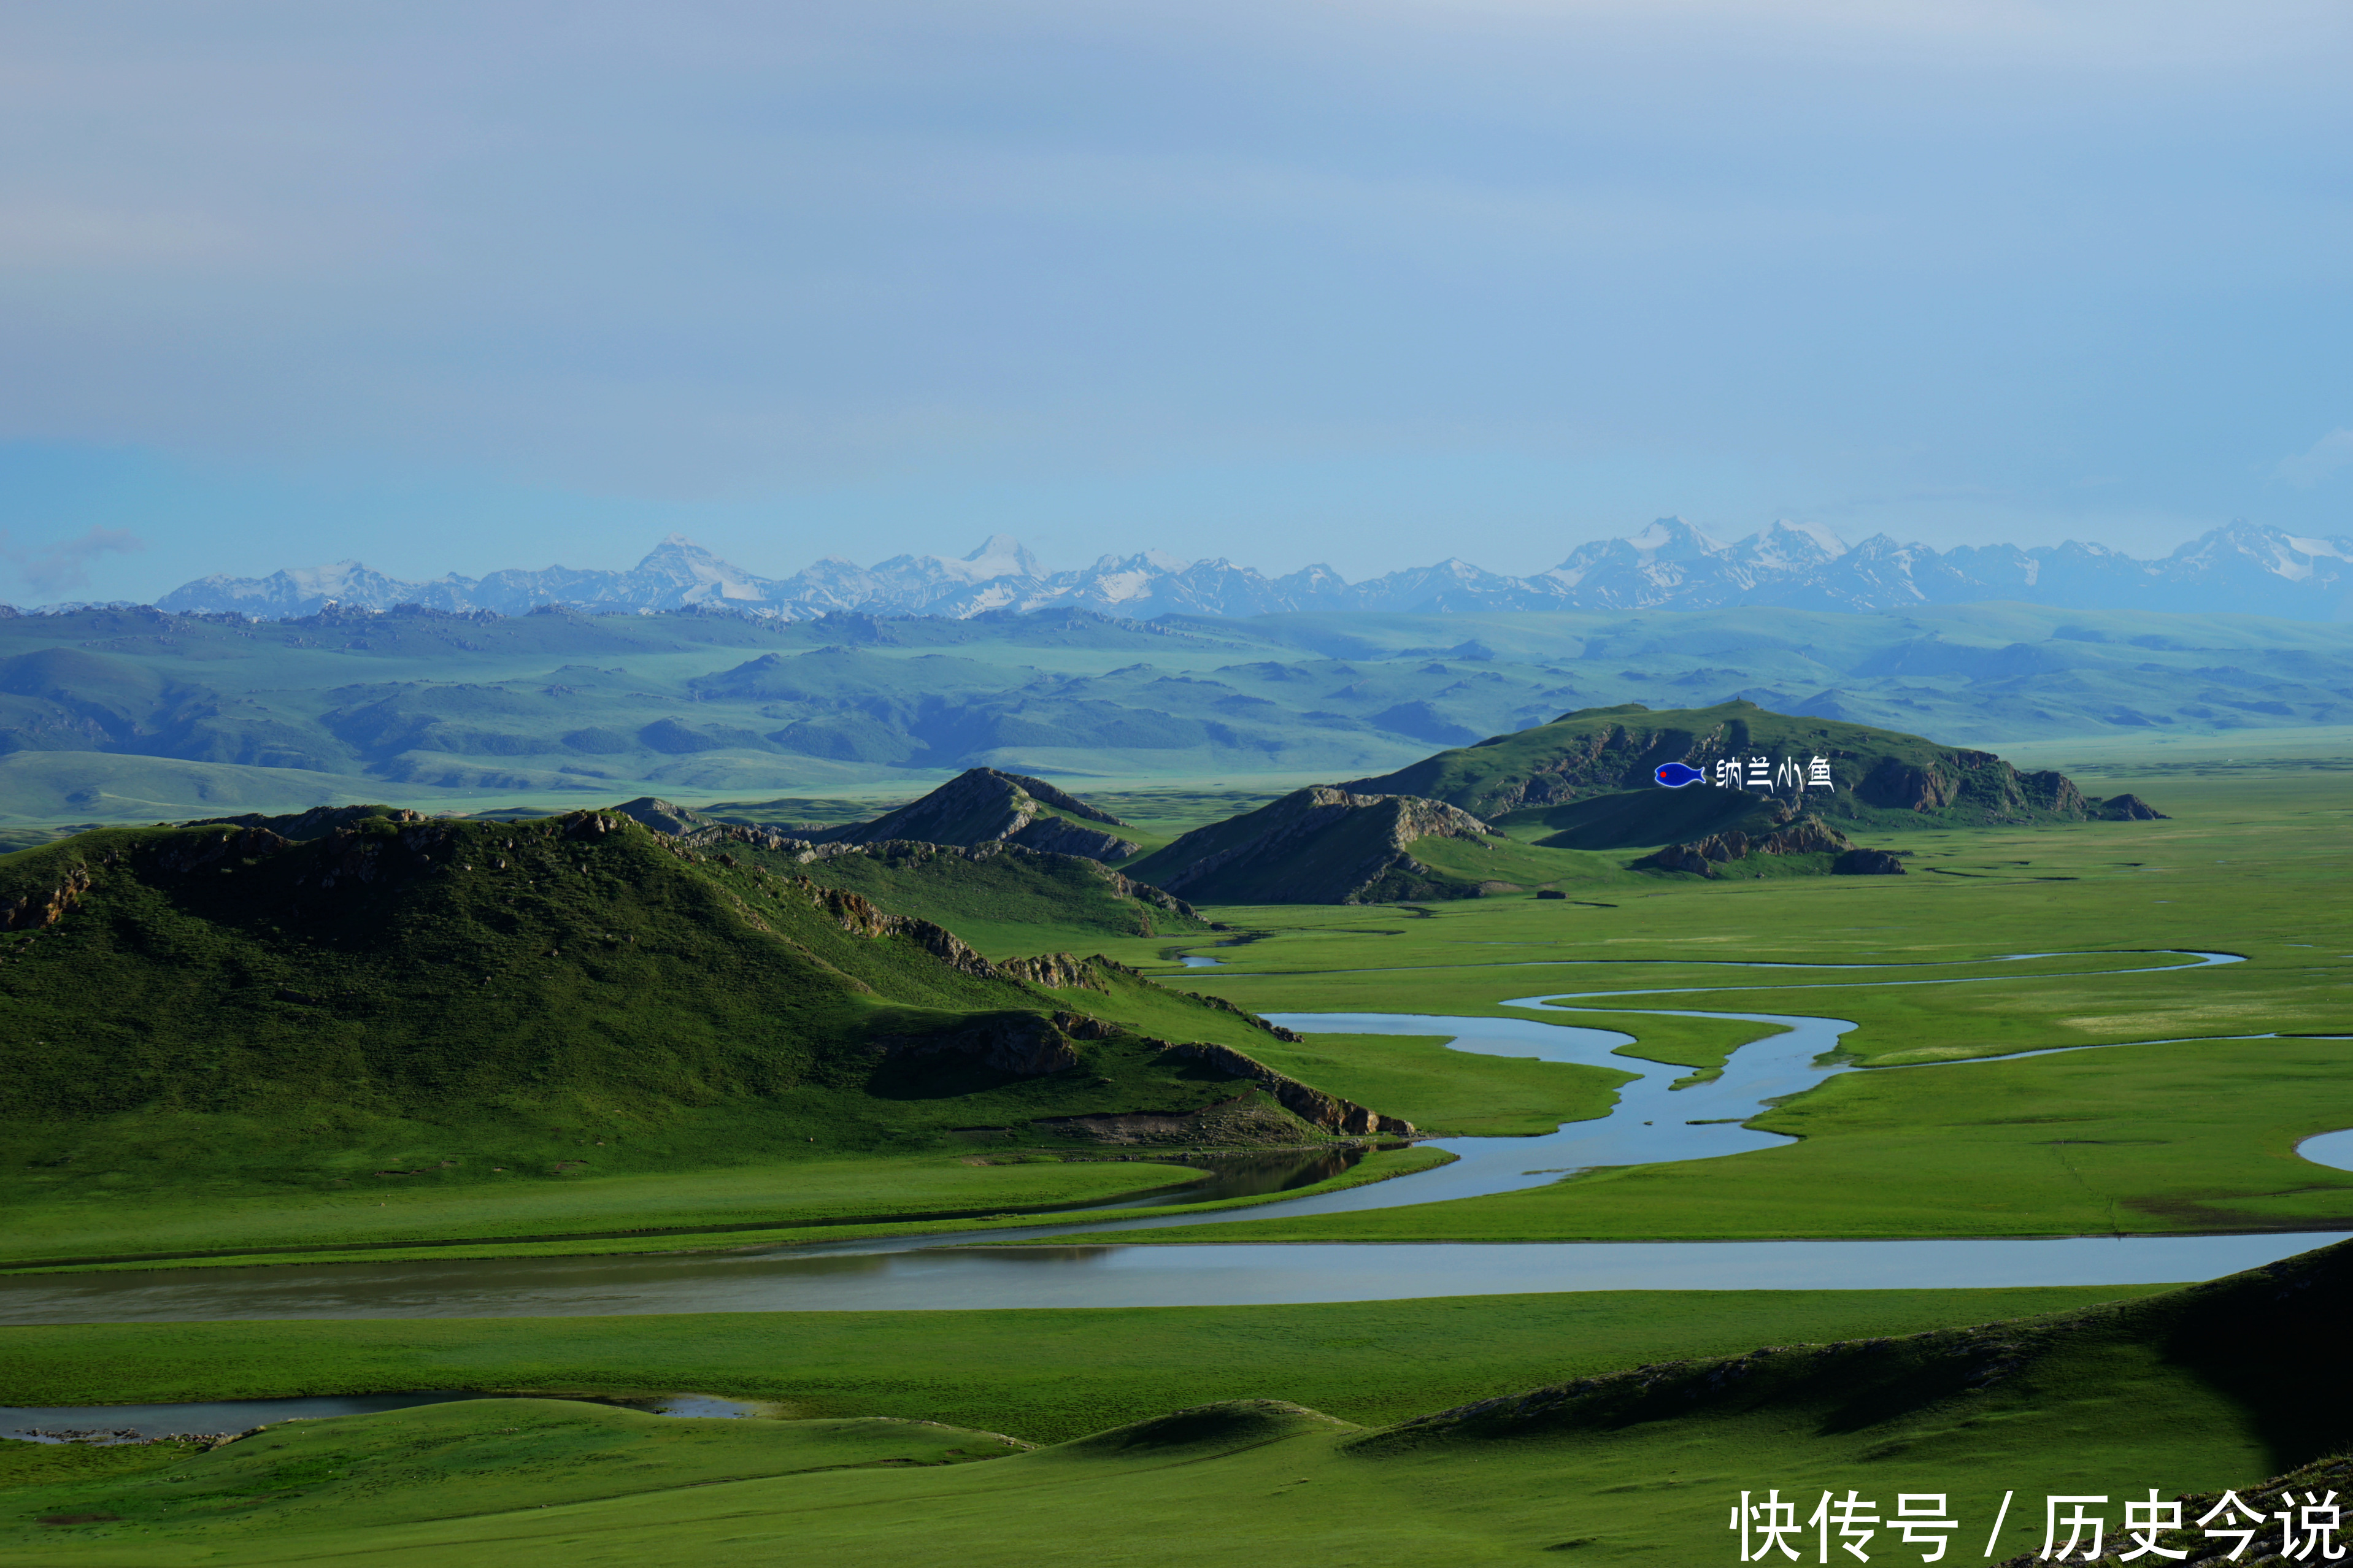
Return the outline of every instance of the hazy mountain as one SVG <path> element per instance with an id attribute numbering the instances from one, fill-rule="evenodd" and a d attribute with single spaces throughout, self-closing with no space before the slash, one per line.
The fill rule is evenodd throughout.
<path id="1" fill-rule="evenodd" d="M 1438 613 L 1507 610 L 1694 610 L 1755 605 L 1856 613 L 1988 601 L 2016 601 L 2084 609 L 2236 611 L 2324 620 L 2353 618 L 2353 538 L 2306 538 L 2241 521 L 2213 530 L 2160 560 L 2144 561 L 2098 544 L 1961 546 L 1946 552 L 1878 534 L 1851 546 L 1825 528 L 1786 521 L 1727 544 L 1677 518 L 1662 519 L 1633 536 L 1581 544 L 1556 566 L 1525 578 L 1496 574 L 1457 558 L 1350 584 L 1326 565 L 1276 577 L 1221 559 L 1190 561 L 1153 550 L 1050 574 L 1013 537 L 995 534 L 965 558 L 902 554 L 867 567 L 830 556 L 786 579 L 760 578 L 673 534 L 626 573 L 560 567 L 401 582 L 352 561 L 247 578 L 208 575 L 165 595 L 158 607 L 181 613 L 235 612 L 271 620 L 310 616 L 331 605 L 384 611 L 402 603 L 444 610 L 520 614 L 549 603 L 643 612 L 719 605 L 794 621 L 833 613 L 955 617 L 1065 606 L 1141 619 L 1170 615 L 1230 617 L 1308 610 Z"/>

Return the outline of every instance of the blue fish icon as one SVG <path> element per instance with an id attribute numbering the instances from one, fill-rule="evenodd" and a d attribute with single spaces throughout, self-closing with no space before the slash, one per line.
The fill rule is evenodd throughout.
<path id="1" fill-rule="evenodd" d="M 1672 788 L 1680 788 L 1704 780 L 1706 775 L 1701 771 L 1682 763 L 1668 763 L 1657 767 L 1654 776 L 1660 784 Z"/>

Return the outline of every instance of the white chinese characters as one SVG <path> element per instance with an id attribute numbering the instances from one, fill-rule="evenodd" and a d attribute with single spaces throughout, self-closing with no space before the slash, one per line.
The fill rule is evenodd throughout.
<path id="1" fill-rule="evenodd" d="M 1719 788 L 1802 794 L 1809 790 L 1836 791 L 1830 758 L 1817 754 L 1803 759 L 1757 754 L 1720 759 L 1705 775 Z"/>
<path id="2" fill-rule="evenodd" d="M 2113 1552 L 2113 1561 L 2157 1563 L 2186 1560 L 2196 1531 L 2211 1542 L 2230 1544 L 2224 1561 L 2239 1563 L 2252 1554 L 2264 1561 L 2337 1562 L 2348 1556 L 2337 1492 L 2283 1490 L 2269 1511 L 2230 1492 L 2193 1521 L 2186 1522 L 2184 1503 L 2162 1499 L 2153 1487 L 2145 1500 L 2125 1500 L 2121 1507 L 2121 1529 L 2112 1529 L 2109 1495 L 2046 1494 L 2038 1562 L 2092 1563 Z M 1728 1523 L 1738 1539 L 1739 1562 L 1871 1563 L 1870 1542 L 1882 1538 L 1881 1557 L 1897 1553 L 1896 1539 L 1926 1564 L 1943 1561 L 1961 1521 L 1947 1493 L 1897 1493 L 1893 1514 L 1851 1488 L 1842 1496 L 1824 1489 L 1801 1525 L 1798 1500 L 1784 1500 L 1777 1488 L 1759 1500 L 1743 1491 Z M 1983 1554 L 1995 1557 L 2016 1492 L 2003 1494 Z M 2031 1514 L 2022 1511 L 2017 1528 L 2031 1531 Z M 2181 1545 L 2164 1544 L 2168 1534 Z"/>

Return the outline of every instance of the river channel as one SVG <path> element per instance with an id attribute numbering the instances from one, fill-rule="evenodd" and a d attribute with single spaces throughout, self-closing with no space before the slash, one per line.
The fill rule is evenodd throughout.
<path id="1" fill-rule="evenodd" d="M 2346 1233 L 2028 1239 L 1593 1243 L 1055 1245 L 1061 1237 L 1421 1205 L 1542 1185 L 1582 1168 L 1719 1157 L 1772 1147 L 1789 1140 L 1740 1125 L 1770 1103 L 1848 1070 L 1952 1072 L 2042 1052 L 1917 1067 L 1864 1069 L 1822 1060 L 1853 1023 L 1800 1014 L 1692 1012 L 1618 1004 L 1610 1011 L 1752 1020 L 1783 1030 L 1735 1050 L 1719 1077 L 1677 1089 L 1689 1071 L 1614 1054 L 1631 1036 L 1534 1016 L 1496 1018 L 1383 1013 L 1273 1015 L 1273 1021 L 1303 1033 L 1440 1035 L 1456 1050 L 1596 1066 L 1631 1075 L 1609 1114 L 1536 1137 L 1433 1140 L 1456 1159 L 1444 1167 L 1356 1188 L 1208 1214 L 1124 1218 L 1116 1205 L 1019 1229 L 706 1253 L 405 1261 L 0 1277 L 0 1323 L 604 1315 L 739 1311 L 1235 1305 L 1629 1289 L 1866 1289 L 2185 1282 L 2237 1271 L 2346 1238 Z M 1818 968 L 1844 977 L 1788 987 L 1989 984 L 2009 976 L 1921 978 L 1915 966 L 1769 965 L 1782 973 Z M 1565 1005 L 1674 993 L 1619 991 L 1517 997 L 1499 1005 L 1558 1017 Z M 2353 1133 L 2308 1139 L 2300 1152 L 2320 1163 L 2353 1168 Z M 1275 1191 L 1297 1176 L 1262 1170 L 1214 1179 Z M 2240 962 L 2235 954 L 2173 952 L 2148 955 L 2210 965 Z M 1858 968 L 1905 968 L 1906 978 L 1856 980 Z"/>

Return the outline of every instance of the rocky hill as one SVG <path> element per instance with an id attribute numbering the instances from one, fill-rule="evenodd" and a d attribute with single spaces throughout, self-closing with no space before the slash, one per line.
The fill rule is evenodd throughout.
<path id="1" fill-rule="evenodd" d="M 935 923 L 883 910 L 858 893 L 665 838 L 609 810 L 515 824 L 420 820 L 380 809 L 301 842 L 267 823 L 94 831 L 0 859 L 0 1142 L 15 1180 L 135 1187 L 198 1177 L 225 1142 L 297 1187 L 324 1190 L 392 1175 L 445 1182 L 699 1165 L 824 1150 L 923 1149 L 972 1124 L 1021 1127 L 1146 1109 L 1178 1114 L 1266 1098 L 1251 1073 L 1195 1045 L 1238 1052 L 1271 1034 L 1232 1009 L 1153 987 L 1120 1003 L 1121 1022 L 1100 1018 L 1021 967 L 997 965 Z M 453 1142 L 473 1153 L 420 1164 L 414 1151 Z"/>
<path id="2" fill-rule="evenodd" d="M 1216 903 L 1356 903 L 1475 894 L 1478 884 L 1434 868 L 1411 854 L 1413 845 L 1429 838 L 1450 838 L 1486 847 L 1489 828 L 1476 818 L 1442 802 L 1409 795 L 1364 794 L 1317 785 L 1294 792 L 1260 809 L 1197 829 L 1128 868 L 1132 872 L 1187 899 Z"/>
<path id="3" fill-rule="evenodd" d="M 867 844 L 908 840 L 944 845 L 966 846 L 1002 841 L 1041 851 L 1110 860 L 1124 858 L 1143 847 L 1142 841 L 1106 831 L 1127 825 L 1043 780 L 980 767 L 969 769 L 920 799 L 869 822 L 815 831 L 805 836 L 818 843 Z"/>
<path id="4" fill-rule="evenodd" d="M 1574 710 L 1548 723 L 1443 752 L 1389 774 L 1349 782 L 1342 789 L 1426 795 L 1504 825 L 1540 824 L 1555 829 L 1549 846 L 1595 849 L 1668 843 L 1726 831 L 1771 832 L 1800 811 L 1839 826 L 1879 829 L 2087 820 L 2107 812 L 2058 772 L 2021 772 L 1994 754 L 1854 723 L 1772 712 L 1745 700 L 1707 708 L 1654 712 L 1637 703 Z M 1699 770 L 1704 779 L 1679 788 L 1660 787 L 1655 770 L 1671 763 Z"/>

